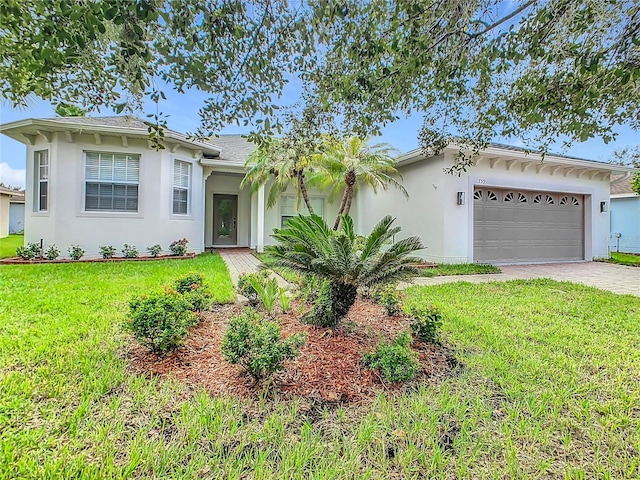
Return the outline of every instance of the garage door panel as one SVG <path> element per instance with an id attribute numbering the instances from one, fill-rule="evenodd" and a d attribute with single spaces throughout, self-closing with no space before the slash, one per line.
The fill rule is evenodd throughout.
<path id="1" fill-rule="evenodd" d="M 556 194 L 548 192 L 532 192 L 513 190 L 477 189 L 474 193 L 474 260 L 478 262 L 516 262 L 539 261 L 579 260 L 584 258 L 583 196 L 572 194 Z"/>

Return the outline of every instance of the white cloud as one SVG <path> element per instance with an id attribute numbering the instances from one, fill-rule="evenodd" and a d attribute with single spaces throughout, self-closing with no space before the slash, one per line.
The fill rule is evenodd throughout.
<path id="1" fill-rule="evenodd" d="M 24 188 L 25 186 L 26 173 L 25 169 L 15 169 L 11 167 L 8 163 L 2 162 L 0 165 L 0 181 L 6 185 L 10 185 L 16 187 Z"/>

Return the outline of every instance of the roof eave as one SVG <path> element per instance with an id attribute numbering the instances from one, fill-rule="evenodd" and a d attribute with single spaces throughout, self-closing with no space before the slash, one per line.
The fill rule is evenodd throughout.
<path id="1" fill-rule="evenodd" d="M 132 127 L 123 127 L 107 125 L 97 125 L 78 123 L 65 123 L 64 121 L 43 119 L 26 119 L 2 124 L 0 124 L 0 133 L 3 133 L 22 143 L 26 143 L 20 136 L 20 131 L 26 127 L 33 126 L 47 128 L 57 131 L 72 130 L 83 130 L 87 132 L 92 132 L 116 135 L 122 135 L 148 138 L 149 133 L 147 129 Z M 207 143 L 195 140 L 190 140 L 186 135 L 168 129 L 164 131 L 164 140 L 169 139 L 189 148 L 202 151 L 208 154 L 219 155 L 223 149 L 212 144 Z"/>

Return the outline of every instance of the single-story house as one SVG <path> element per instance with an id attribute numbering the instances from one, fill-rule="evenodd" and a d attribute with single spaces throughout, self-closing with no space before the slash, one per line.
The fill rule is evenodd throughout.
<path id="1" fill-rule="evenodd" d="M 23 232 L 24 228 L 25 210 L 24 206 L 25 200 L 25 190 L 17 191 L 9 200 L 9 234 L 14 234 Z"/>
<path id="2" fill-rule="evenodd" d="M 143 250 L 158 242 L 166 251 L 173 240 L 188 238 L 190 251 L 200 252 L 209 247 L 250 247 L 260 250 L 271 241 L 270 232 L 304 207 L 296 205 L 294 191 L 284 192 L 272 208 L 265 207 L 265 186 L 252 195 L 248 188 L 240 188 L 245 162 L 254 146 L 238 135 L 221 136 L 210 141 L 196 141 L 170 129 L 165 131 L 162 150 L 156 150 L 149 144 L 146 124 L 134 117 L 65 117 L 49 119 L 29 119 L 0 125 L 0 132 L 27 145 L 27 184 L 25 202 L 25 241 L 57 245 L 63 252 L 71 245 L 79 245 L 91 256 L 98 256 L 98 246 L 132 244 Z M 419 235 L 427 248 L 421 252 L 424 259 L 439 262 L 482 262 L 505 263 L 588 260 L 609 255 L 609 182 L 611 174 L 627 174 L 629 168 L 549 154 L 544 159 L 516 148 L 492 145 L 474 160 L 474 166 L 459 177 L 445 174 L 443 169 L 453 164 L 457 150 L 453 144 L 440 155 L 428 157 L 418 150 L 403 155 L 397 163 L 410 199 L 393 189 L 375 194 L 363 188 L 356 196 L 351 212 L 359 231 L 365 233 L 386 213 L 395 216 L 404 236 Z M 310 195 L 316 212 L 330 222 L 335 218 L 340 201 L 330 202 L 325 192 L 312 189 Z"/>
<path id="3" fill-rule="evenodd" d="M 147 124 L 134 117 L 60 117 L 44 119 L 28 119 L 0 125 L 0 132 L 27 145 L 25 216 L 25 242 L 43 242 L 45 247 L 54 243 L 64 253 L 70 245 L 80 245 L 88 256 L 99 256 L 99 246 L 112 245 L 120 250 L 125 243 L 135 245 L 143 253 L 149 245 L 160 244 L 166 252 L 173 241 L 187 237 L 189 251 L 198 253 L 212 247 L 248 247 L 262 249 L 272 230 L 299 210 L 293 191 L 284 192 L 274 208 L 266 208 L 264 186 L 251 196 L 249 188 L 239 187 L 245 172 L 245 161 L 255 146 L 239 135 L 224 135 L 209 142 L 198 141 L 172 130 L 164 130 L 163 149 L 157 150 L 149 142 Z M 326 194 L 312 189 L 310 193 L 315 210 L 329 220 L 336 216 L 340 202 L 329 202 Z"/>
<path id="4" fill-rule="evenodd" d="M 403 234 L 420 236 L 426 247 L 422 256 L 427 260 L 442 263 L 527 263 L 588 260 L 609 256 L 609 186 L 611 173 L 628 174 L 632 169 L 599 162 L 557 155 L 546 155 L 543 160 L 538 154 L 527 153 L 524 149 L 492 144 L 473 160 L 473 166 L 459 176 L 444 173 L 443 169 L 453 166 L 459 149 L 452 144 L 439 155 L 426 157 L 421 150 L 411 151 L 400 157 L 397 165 L 410 198 L 405 199 L 401 193 L 391 190 L 375 196 L 371 191 L 362 191 L 357 199 L 359 207 L 377 215 L 362 215 L 358 224 L 361 230 L 367 231 L 381 214 L 390 213 L 397 217 L 397 223 L 403 227 Z"/>
<path id="5" fill-rule="evenodd" d="M 617 251 L 631 253 L 640 253 L 640 196 L 631 189 L 631 176 L 625 176 L 616 179 L 612 179 L 610 193 L 611 213 L 610 211 L 611 225 L 611 251 Z"/>

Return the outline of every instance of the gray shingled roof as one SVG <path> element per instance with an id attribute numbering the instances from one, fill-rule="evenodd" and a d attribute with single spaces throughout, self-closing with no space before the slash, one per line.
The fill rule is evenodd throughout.
<path id="1" fill-rule="evenodd" d="M 83 116 L 79 117 L 59 117 L 47 118 L 46 120 L 69 124 L 74 124 L 96 126 L 105 126 L 125 128 L 134 128 L 147 130 L 147 126 L 142 119 L 134 116 L 116 116 L 98 117 Z"/>
<path id="2" fill-rule="evenodd" d="M 257 147 L 256 145 L 250 142 L 245 138 L 240 135 L 221 135 L 218 137 L 214 137 L 210 139 L 210 143 L 222 149 L 220 156 L 220 159 L 235 163 L 239 163 L 244 164 L 249 156 Z"/>
<path id="3" fill-rule="evenodd" d="M 629 194 L 634 193 L 631 188 L 631 184 L 632 176 L 624 180 L 614 183 L 616 179 L 615 177 L 612 177 L 611 180 L 612 183 L 610 187 L 610 194 Z"/>
<path id="4" fill-rule="evenodd" d="M 255 150 L 256 145 L 239 135 L 236 134 L 232 135 L 222 135 L 212 138 L 207 142 L 213 146 L 222 149 L 220 159 L 235 163 L 239 163 L 244 164 L 249 154 Z M 48 119 L 62 123 L 71 123 L 80 125 L 101 126 L 108 126 L 112 127 L 140 129 L 147 130 L 147 126 L 142 119 L 134 116 L 110 116 L 106 117 L 56 117 Z"/>

